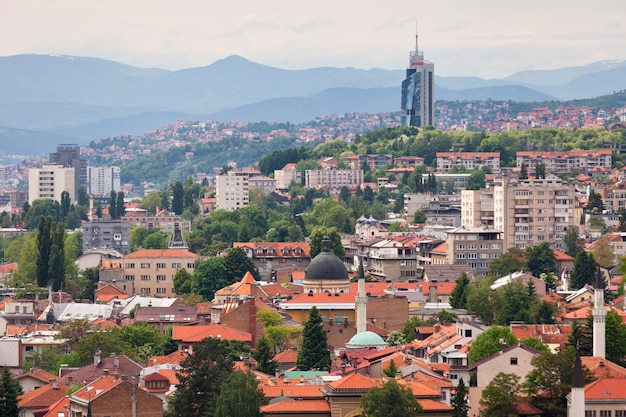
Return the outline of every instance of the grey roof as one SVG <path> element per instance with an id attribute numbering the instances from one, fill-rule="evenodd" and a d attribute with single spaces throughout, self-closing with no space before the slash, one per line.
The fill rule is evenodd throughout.
<path id="1" fill-rule="evenodd" d="M 325 250 L 321 252 L 311 260 L 306 272 L 305 281 L 314 280 L 318 281 L 323 280 L 349 280 L 348 276 L 347 269 L 342 260 L 329 250 L 325 248 Z"/>

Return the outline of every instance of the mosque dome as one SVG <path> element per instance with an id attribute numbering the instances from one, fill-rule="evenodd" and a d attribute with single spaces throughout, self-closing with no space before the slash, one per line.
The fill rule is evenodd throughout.
<path id="1" fill-rule="evenodd" d="M 387 346 L 387 343 L 380 336 L 373 332 L 369 331 L 366 331 L 355 334 L 346 345 L 346 348 L 351 349 L 359 349 L 369 347 L 381 348 Z"/>
<path id="2" fill-rule="evenodd" d="M 318 255 L 313 258 L 308 266 L 305 277 L 305 281 L 317 281 L 336 280 L 349 281 L 347 269 L 342 260 L 330 251 L 330 239 L 326 236 L 322 244 L 323 249 Z"/>

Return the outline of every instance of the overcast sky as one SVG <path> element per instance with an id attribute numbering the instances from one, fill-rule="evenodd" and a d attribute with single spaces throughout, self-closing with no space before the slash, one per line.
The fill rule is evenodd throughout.
<path id="1" fill-rule="evenodd" d="M 228 1 L 200 0 L 1 0 L 0 5 L 0 56 L 33 53 L 96 57 L 142 67 L 177 69 L 205 66 L 230 55 L 239 55 L 254 62 L 284 69 L 302 69 L 325 66 L 338 67 L 404 69 L 408 63 L 409 51 L 414 49 L 416 21 L 419 26 L 419 44 L 426 58 L 434 62 L 436 75 L 479 76 L 486 78 L 501 78 L 519 70 L 549 69 L 586 64 L 605 59 L 626 59 L 626 0 L 429 0 L 358 1 L 354 0 L 250 0 Z"/>

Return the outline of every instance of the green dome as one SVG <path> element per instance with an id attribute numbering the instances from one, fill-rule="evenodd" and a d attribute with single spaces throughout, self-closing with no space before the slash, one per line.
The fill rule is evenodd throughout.
<path id="1" fill-rule="evenodd" d="M 373 332 L 368 331 L 355 334 L 346 345 L 346 348 L 351 349 L 358 349 L 368 347 L 386 347 L 387 344 L 380 336 Z"/>

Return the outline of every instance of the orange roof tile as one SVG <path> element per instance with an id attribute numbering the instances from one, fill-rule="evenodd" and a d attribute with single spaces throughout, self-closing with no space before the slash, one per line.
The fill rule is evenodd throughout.
<path id="1" fill-rule="evenodd" d="M 34 369 L 27 373 L 18 376 L 17 379 L 19 380 L 24 379 L 28 377 L 31 377 L 48 384 L 50 380 L 59 378 L 58 376 L 47 371 L 42 369 Z"/>
<path id="2" fill-rule="evenodd" d="M 263 386 L 261 387 L 264 394 L 265 398 L 273 398 L 281 396 L 284 396 L 292 398 L 323 398 L 325 394 L 320 390 L 324 387 L 320 385 L 277 385 L 273 386 Z"/>
<path id="3" fill-rule="evenodd" d="M 367 390 L 377 385 L 375 381 L 358 373 L 354 373 L 335 381 L 328 384 L 334 390 Z"/>
<path id="4" fill-rule="evenodd" d="M 274 360 L 279 363 L 294 363 L 297 361 L 298 353 L 297 351 L 291 349 L 287 349 L 279 353 L 274 356 Z"/>
<path id="5" fill-rule="evenodd" d="M 183 325 L 173 326 L 172 339 L 176 341 L 189 342 L 189 343 L 198 342 L 208 337 L 217 338 L 221 338 L 225 340 L 239 340 L 245 342 L 252 342 L 252 337 L 250 333 L 220 324 L 211 324 L 209 325 L 193 325 L 195 326 Z"/>
<path id="6" fill-rule="evenodd" d="M 600 379 L 586 385 L 584 390 L 585 392 L 584 396 L 586 401 L 591 400 L 622 400 L 626 399 L 626 378 L 609 378 L 607 379 Z"/>
<path id="7" fill-rule="evenodd" d="M 64 397 L 68 386 L 57 382 L 57 388 L 54 388 L 52 384 L 48 384 L 29 392 L 19 396 L 18 399 L 19 408 L 39 408 L 48 407 L 60 399 Z"/>
<path id="8" fill-rule="evenodd" d="M 91 401 L 97 398 L 97 397 L 115 387 L 123 382 L 121 378 L 110 375 L 106 375 L 92 382 L 86 386 L 75 392 L 72 396 L 86 401 Z"/>
<path id="9" fill-rule="evenodd" d="M 429 399 L 417 399 L 418 402 L 421 406 L 424 412 L 445 411 L 452 411 L 453 407 L 435 400 Z"/>
<path id="10" fill-rule="evenodd" d="M 154 356 L 150 357 L 147 361 L 147 366 L 153 366 L 157 365 L 170 364 L 179 365 L 188 356 L 187 352 L 177 350 L 167 355 L 163 356 Z"/>
<path id="11" fill-rule="evenodd" d="M 261 412 L 266 413 L 289 413 L 289 412 L 301 414 L 309 414 L 307 413 L 316 414 L 322 412 L 330 412 L 330 406 L 328 402 L 324 400 L 306 400 L 304 401 L 283 401 L 266 405 L 260 407 Z"/>
<path id="12" fill-rule="evenodd" d="M 51 405 L 47 413 L 43 417 L 69 417 L 69 397 L 65 396 L 56 402 Z"/>
<path id="13" fill-rule="evenodd" d="M 604 358 L 597 356 L 583 356 L 581 360 L 582 365 L 586 366 L 598 379 L 607 378 L 626 378 L 626 368 Z"/>

